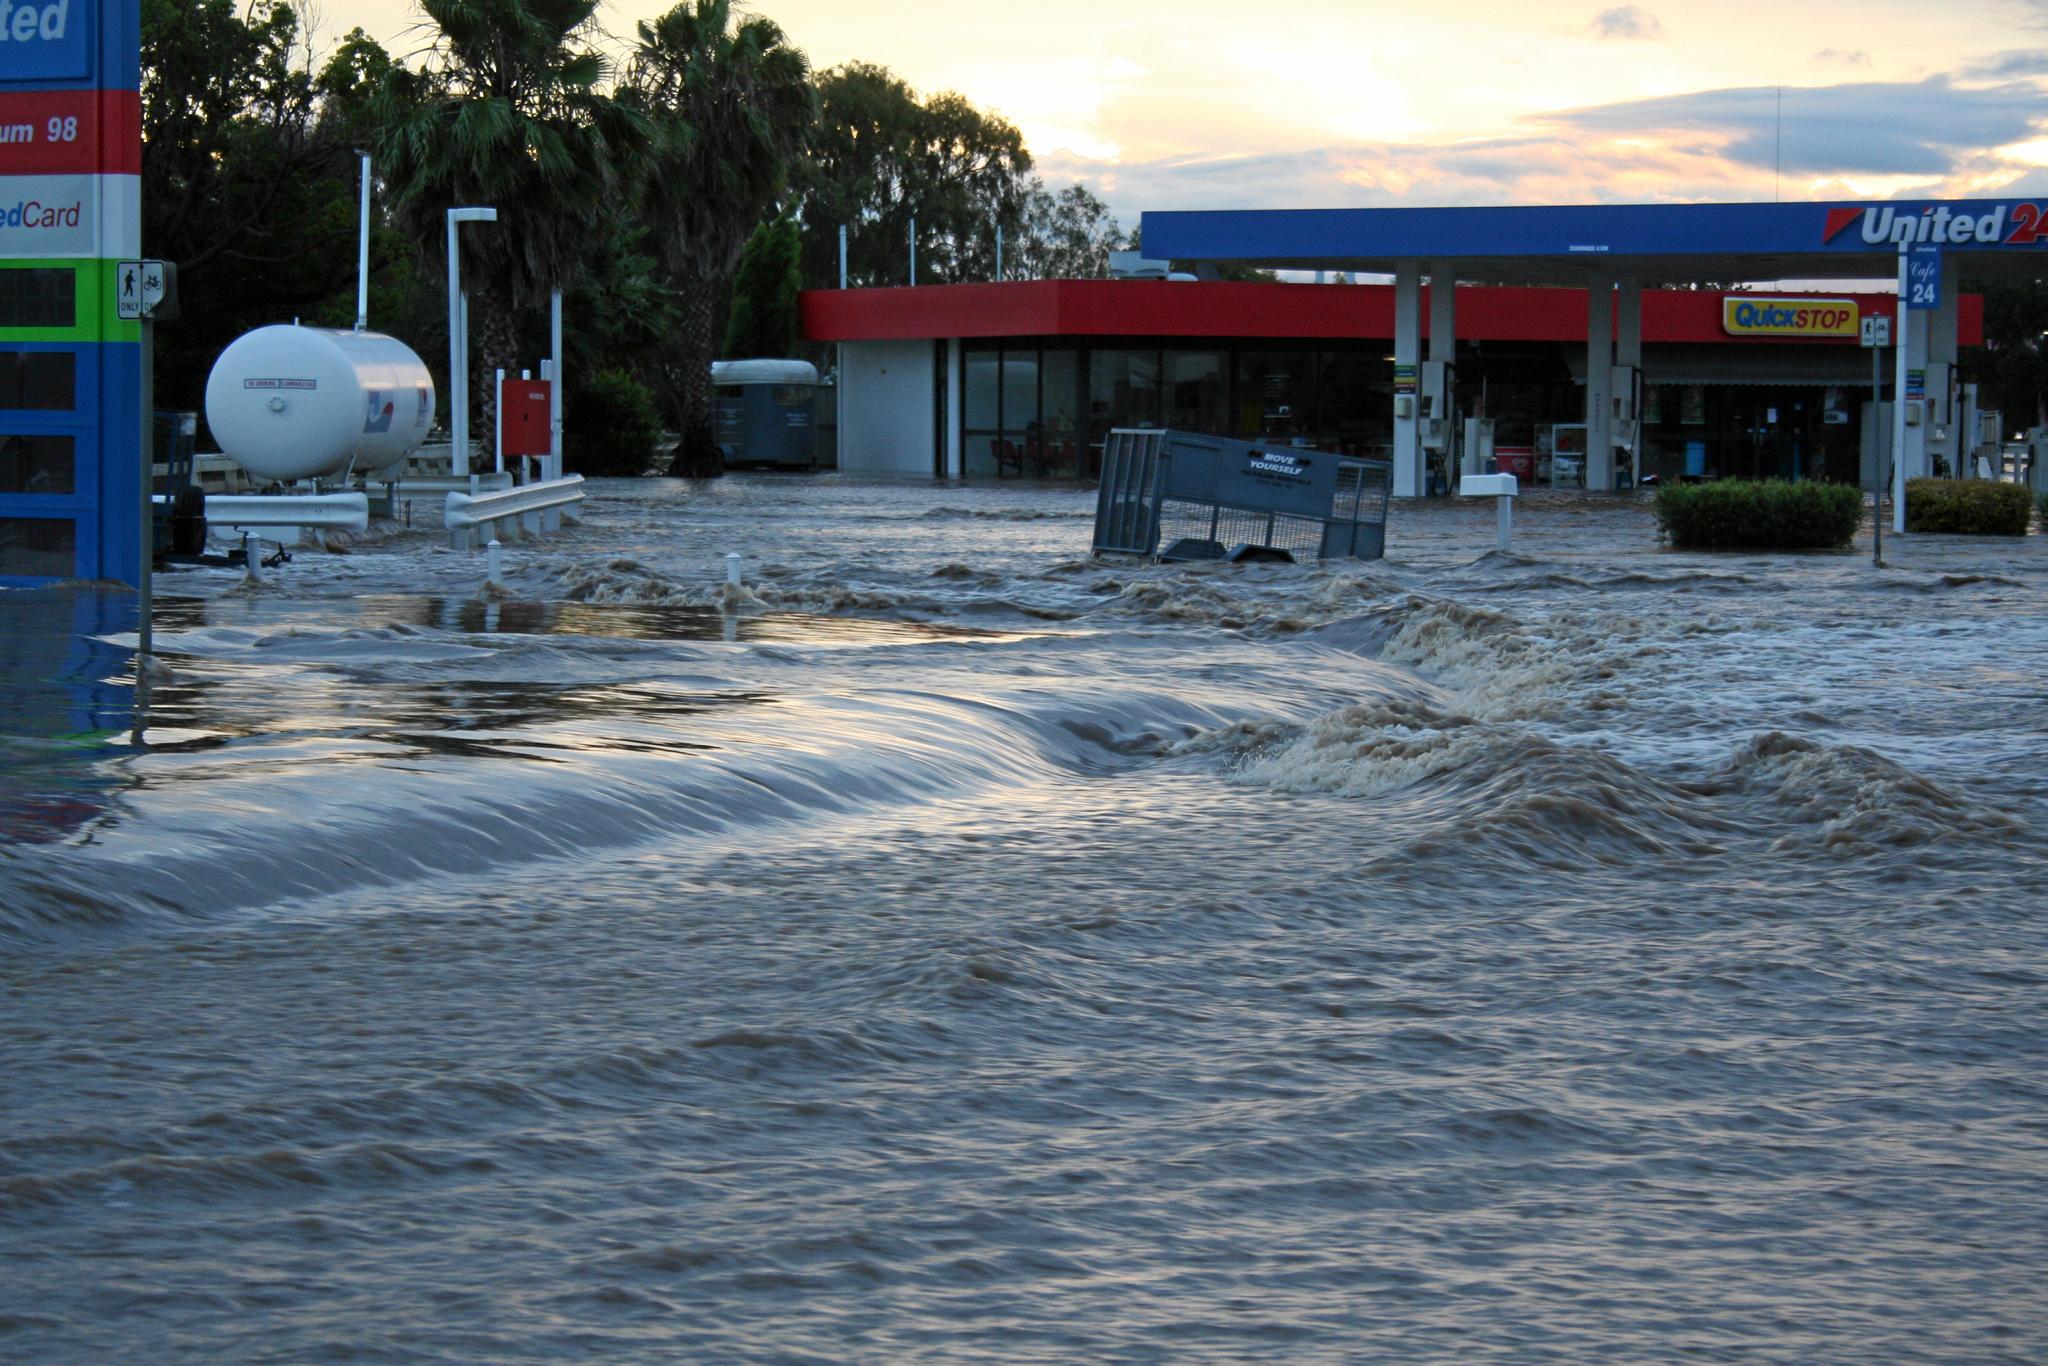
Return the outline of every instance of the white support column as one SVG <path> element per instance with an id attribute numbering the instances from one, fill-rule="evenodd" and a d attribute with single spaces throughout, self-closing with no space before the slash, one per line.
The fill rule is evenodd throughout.
<path id="1" fill-rule="evenodd" d="M 834 392 L 836 401 L 834 468 L 839 471 L 846 471 L 846 439 L 847 417 L 849 410 L 849 367 L 846 363 L 845 343 L 835 343 L 836 369 Z"/>
<path id="2" fill-rule="evenodd" d="M 1589 279 L 1585 407 L 1586 442 L 1585 479 L 1588 490 L 1605 492 L 1613 489 L 1613 451 L 1611 434 L 1614 301 L 1614 283 L 1611 276 L 1601 271 Z"/>
<path id="3" fill-rule="evenodd" d="M 1627 278 L 1617 283 L 1616 367 L 1626 367 L 1637 376 L 1636 393 L 1627 396 L 1631 410 L 1630 416 L 1635 425 L 1634 452 L 1628 459 L 1627 472 L 1632 489 L 1640 483 L 1642 458 L 1644 450 L 1642 434 L 1642 414 L 1636 410 L 1641 391 L 1642 349 L 1642 284 L 1639 279 Z"/>
<path id="4" fill-rule="evenodd" d="M 1893 407 L 1893 477 L 1891 483 L 1894 511 L 1894 532 L 1904 532 L 1906 516 L 1905 481 L 1923 475 L 1926 467 L 1925 402 L 1908 401 L 1910 375 L 1917 370 L 1925 381 L 1929 311 L 1906 309 L 1907 281 L 1907 255 L 1901 249 L 1898 268 L 1899 313 L 1894 329 L 1895 351 L 1895 401 Z"/>
<path id="5" fill-rule="evenodd" d="M 1443 362 L 1448 376 L 1454 377 L 1456 358 L 1455 270 L 1448 262 L 1432 262 L 1429 267 L 1430 286 L 1428 356 L 1431 362 Z M 1458 439 L 1455 386 L 1447 380 L 1443 411 L 1436 416 L 1441 419 L 1444 448 L 1444 477 L 1447 491 L 1455 489 L 1460 474 L 1453 459 Z"/>
<path id="6" fill-rule="evenodd" d="M 1424 491 L 1424 473 L 1420 447 L 1419 398 L 1412 386 L 1404 395 L 1398 382 L 1394 399 L 1393 438 L 1393 495 L 1399 497 L 1420 497 Z M 1398 262 L 1395 277 L 1395 362 L 1397 374 L 1404 373 L 1419 381 L 1421 319 L 1420 304 L 1420 265 L 1413 261 Z"/>
<path id="7" fill-rule="evenodd" d="M 1430 285 L 1428 354 L 1429 360 L 1456 363 L 1455 293 L 1455 280 L 1452 268 L 1448 263 L 1431 263 L 1429 274 Z"/>
<path id="8" fill-rule="evenodd" d="M 948 478 L 959 479 L 964 477 L 964 426 L 962 377 L 964 368 L 963 343 L 959 337 L 947 341 L 946 370 L 946 410 L 948 422 L 945 438 L 945 469 Z"/>

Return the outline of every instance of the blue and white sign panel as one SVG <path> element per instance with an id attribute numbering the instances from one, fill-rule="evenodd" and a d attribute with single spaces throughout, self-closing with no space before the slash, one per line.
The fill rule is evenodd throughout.
<path id="1" fill-rule="evenodd" d="M 111 291 L 115 261 L 140 255 L 140 0 L 0 0 L 0 374 L 10 378 L 0 389 L 0 587 L 62 579 L 140 581 L 143 569 L 143 422 L 139 326 L 115 316 Z"/>
<path id="2" fill-rule="evenodd" d="M 1303 210 L 1146 211 L 1141 220 L 1147 253 L 1183 259 L 1337 262 L 1456 259 L 1460 257 L 1592 259 L 1666 255 L 1888 255 L 1922 245 L 1993 254 L 2048 253 L 2048 199 L 1740 204 L 1533 206 Z"/>
<path id="3" fill-rule="evenodd" d="M 91 27 L 97 10 L 96 0 L 46 0 L 42 3 L 0 0 L 0 81 L 49 80 L 77 80 L 90 74 L 92 63 Z"/>
<path id="4" fill-rule="evenodd" d="M 1942 254 L 1940 246 L 1916 245 L 1909 249 L 1907 259 L 1905 304 L 1908 309 L 1921 310 L 1939 309 L 1941 302 Z"/>

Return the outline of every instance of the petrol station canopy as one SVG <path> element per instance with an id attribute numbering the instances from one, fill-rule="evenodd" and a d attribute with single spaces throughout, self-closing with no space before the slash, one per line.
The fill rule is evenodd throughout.
<path id="1" fill-rule="evenodd" d="M 1912 201 L 1261 210 L 1149 211 L 1142 215 L 1142 239 L 1147 257 L 1249 264 L 1266 268 L 1394 273 L 1401 264 L 1440 263 L 1462 279 L 1528 284 L 1581 284 L 1595 277 L 1624 277 L 1672 283 L 1802 279 L 1896 279 L 1902 247 L 1937 247 L 1969 279 L 2032 279 L 2048 271 L 2048 202 L 2018 199 Z"/>

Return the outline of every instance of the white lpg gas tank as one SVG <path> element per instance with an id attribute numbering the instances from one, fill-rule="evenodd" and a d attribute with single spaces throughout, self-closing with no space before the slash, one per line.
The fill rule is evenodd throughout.
<path id="1" fill-rule="evenodd" d="M 396 464 L 420 445 L 435 419 L 435 392 L 430 372 L 412 349 L 386 334 L 274 324 L 243 335 L 224 351 L 211 371 L 205 397 L 208 424 L 222 451 L 258 479 L 287 481 L 352 473 L 371 473 Z"/>

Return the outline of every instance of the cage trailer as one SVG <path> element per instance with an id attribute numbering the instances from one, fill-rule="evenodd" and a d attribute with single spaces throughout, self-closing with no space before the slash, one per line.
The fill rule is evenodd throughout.
<path id="1" fill-rule="evenodd" d="M 1381 559 L 1393 473 L 1391 461 L 1161 429 L 1114 429 L 1105 442 L 1093 546 L 1094 552 L 1131 554 L 1176 561 L 1211 559 L 1296 561 L 1333 558 Z"/>

